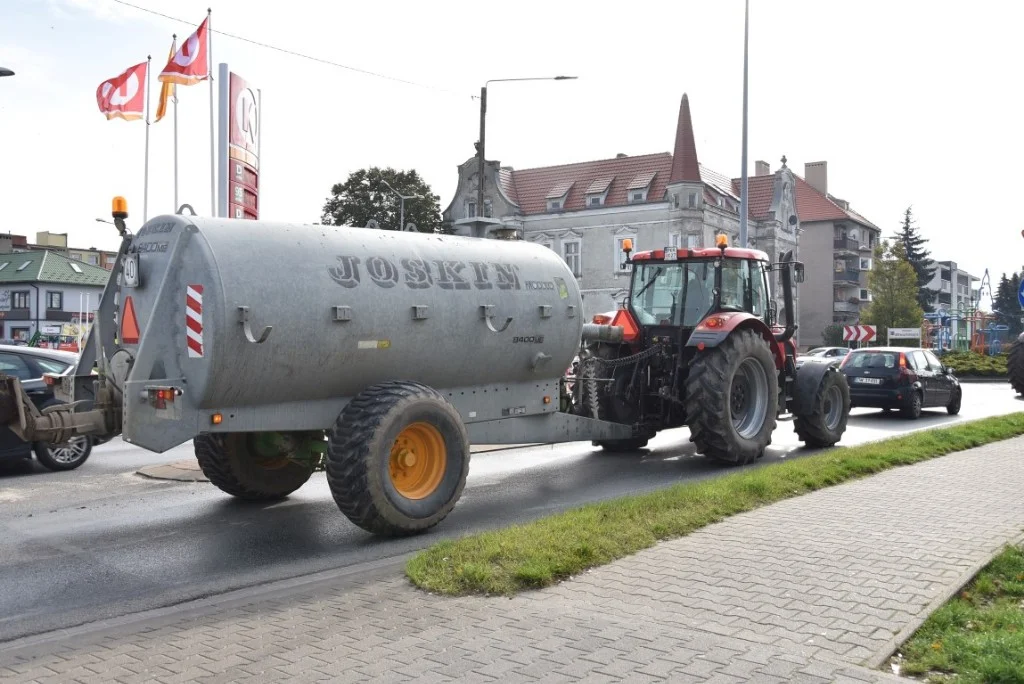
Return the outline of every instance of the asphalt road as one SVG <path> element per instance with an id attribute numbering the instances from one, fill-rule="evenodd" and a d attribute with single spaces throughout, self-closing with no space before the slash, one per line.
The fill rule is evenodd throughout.
<path id="1" fill-rule="evenodd" d="M 336 509 L 321 472 L 285 502 L 265 506 L 240 503 L 208 484 L 150 480 L 134 474 L 139 467 L 191 457 L 190 444 L 159 456 L 117 441 L 97 448 L 87 463 L 75 472 L 51 473 L 34 463 L 0 468 L 0 641 L 172 604 L 266 582 L 395 556 L 430 544 L 442 538 L 527 520 L 590 501 L 659 488 L 681 481 L 712 477 L 730 471 L 696 455 L 685 429 L 660 434 L 645 451 L 629 455 L 604 454 L 586 442 L 475 454 L 465 492 L 454 512 L 431 533 L 411 539 L 381 540 L 355 527 Z M 840 448 L 898 434 L 1024 409 L 1007 384 L 965 384 L 962 414 L 952 418 L 944 411 L 927 411 L 917 422 L 871 410 L 855 410 Z M 815 453 L 802 448 L 788 423 L 781 423 L 769 452 L 759 464 Z"/>

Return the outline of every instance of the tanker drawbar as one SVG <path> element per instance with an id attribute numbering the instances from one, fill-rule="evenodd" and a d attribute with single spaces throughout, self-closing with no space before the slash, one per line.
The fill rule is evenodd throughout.
<path id="1" fill-rule="evenodd" d="M 452 509 L 464 486 L 471 442 L 514 443 L 631 438 L 634 427 L 567 412 L 565 376 L 583 339 L 620 341 L 622 328 L 584 324 L 581 292 L 572 273 L 555 252 L 534 243 L 403 232 L 171 215 L 153 217 L 132 236 L 115 206 L 115 223 L 122 235 L 121 249 L 75 373 L 50 379 L 65 405 L 37 411 L 15 378 L 0 377 L 0 420 L 26 439 L 58 443 L 78 434 L 122 435 L 126 442 L 160 453 L 192 439 L 201 469 L 216 486 L 241 499 L 265 501 L 287 496 L 323 467 L 338 507 L 355 523 L 378 534 L 406 534 L 432 527 Z"/>

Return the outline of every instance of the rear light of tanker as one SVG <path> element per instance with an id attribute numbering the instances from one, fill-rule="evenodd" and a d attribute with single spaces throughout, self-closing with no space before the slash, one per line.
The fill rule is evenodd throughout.
<path id="1" fill-rule="evenodd" d="M 158 409 L 162 409 L 166 408 L 168 403 L 173 403 L 176 397 L 182 396 L 182 390 L 177 388 L 169 387 L 155 387 L 146 389 L 143 394 L 143 398 L 153 406 Z"/>

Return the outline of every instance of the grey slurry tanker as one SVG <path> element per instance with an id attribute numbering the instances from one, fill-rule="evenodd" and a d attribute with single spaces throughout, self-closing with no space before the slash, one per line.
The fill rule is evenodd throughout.
<path id="1" fill-rule="evenodd" d="M 0 376 L 0 421 L 25 439 L 59 444 L 78 434 L 122 435 L 125 441 L 159 454 L 192 439 L 201 470 L 221 491 L 256 502 L 283 498 L 303 485 L 322 462 L 335 503 L 352 522 L 377 535 L 411 534 L 434 526 L 453 509 L 465 486 L 472 444 L 590 441 L 612 450 L 637 449 L 660 429 L 687 424 L 681 376 L 695 361 L 677 338 L 639 335 L 634 317 L 611 325 L 584 322 L 581 293 L 569 268 L 552 250 L 532 243 L 405 232 L 169 215 L 152 218 L 133 236 L 126 227 L 127 205 L 118 197 L 113 214 L 123 243 L 76 370 L 47 378 L 64 404 L 39 412 L 14 377 Z M 778 413 L 794 410 L 799 434 L 812 446 L 835 444 L 845 427 L 850 402 L 842 375 L 815 364 L 797 374 L 778 328 L 748 312 L 740 325 L 730 324 L 716 294 L 708 310 L 724 317 L 690 352 L 710 357 L 727 346 L 740 365 L 719 379 L 719 416 L 691 427 L 699 450 L 722 461 L 744 463 L 764 452 Z M 564 374 L 581 352 L 586 371 L 570 385 Z M 648 378 L 642 385 L 622 383 L 622 371 Z M 804 387 L 808 398 L 794 408 L 793 389 Z M 703 259 L 705 273 L 722 269 Z"/>

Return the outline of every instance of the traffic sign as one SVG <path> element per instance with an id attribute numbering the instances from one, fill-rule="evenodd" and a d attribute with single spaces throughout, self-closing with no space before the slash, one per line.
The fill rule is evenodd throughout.
<path id="1" fill-rule="evenodd" d="M 889 341 L 896 339 L 921 339 L 921 329 L 913 327 L 903 328 L 890 327 L 887 331 Z"/>
<path id="2" fill-rule="evenodd" d="M 1018 289 L 1018 302 L 1021 308 L 1024 309 L 1024 279 L 1022 279 Z"/>
<path id="3" fill-rule="evenodd" d="M 843 341 L 868 342 L 874 339 L 877 333 L 876 327 L 871 325 L 857 325 L 853 326 L 844 326 Z"/>

